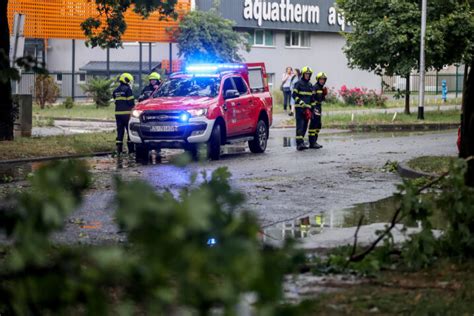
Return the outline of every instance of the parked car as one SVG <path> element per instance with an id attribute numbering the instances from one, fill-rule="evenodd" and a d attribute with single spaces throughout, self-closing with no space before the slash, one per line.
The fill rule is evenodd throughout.
<path id="1" fill-rule="evenodd" d="M 219 160 L 221 153 L 221 146 L 238 142 L 247 142 L 252 153 L 262 153 L 266 150 L 269 131 L 272 121 L 273 102 L 268 86 L 266 69 L 264 63 L 253 63 L 251 64 L 206 64 L 188 66 L 185 72 L 172 74 L 166 82 L 155 91 L 152 98 L 138 104 L 134 107 L 129 125 L 131 140 L 135 143 L 137 160 L 147 160 L 150 149 L 158 150 L 162 148 L 179 148 L 187 150 L 196 158 L 200 144 L 207 145 L 207 154 L 210 159 Z"/>

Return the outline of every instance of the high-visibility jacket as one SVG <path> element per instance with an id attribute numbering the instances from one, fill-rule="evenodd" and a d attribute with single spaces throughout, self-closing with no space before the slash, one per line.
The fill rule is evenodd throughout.
<path id="1" fill-rule="evenodd" d="M 115 115 L 125 115 L 130 114 L 131 110 L 135 104 L 132 90 L 128 84 L 120 83 L 120 85 L 115 89 L 113 93 L 113 97 L 115 101 Z"/>
<path id="2" fill-rule="evenodd" d="M 315 104 L 313 94 L 313 86 L 310 82 L 310 81 L 305 80 L 302 78 L 295 84 L 293 89 L 292 96 L 295 101 L 295 107 L 308 108 L 309 108 Z"/>

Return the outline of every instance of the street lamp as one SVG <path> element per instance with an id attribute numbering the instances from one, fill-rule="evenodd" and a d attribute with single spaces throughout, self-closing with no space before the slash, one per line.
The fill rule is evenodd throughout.
<path id="1" fill-rule="evenodd" d="M 425 90 L 425 44 L 426 26 L 427 4 L 427 0 L 422 0 L 422 8 L 421 31 L 420 54 L 420 75 L 419 96 L 418 119 L 424 120 L 424 112 Z"/>

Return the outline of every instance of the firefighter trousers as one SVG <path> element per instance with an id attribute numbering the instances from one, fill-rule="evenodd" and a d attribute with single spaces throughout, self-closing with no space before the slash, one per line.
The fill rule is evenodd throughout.
<path id="1" fill-rule="evenodd" d="M 127 135 L 127 145 L 130 153 L 131 152 L 132 152 L 131 148 L 133 147 L 133 143 L 130 140 L 129 134 L 128 125 L 130 119 L 130 115 L 126 114 L 122 114 L 120 115 L 115 115 L 116 121 L 117 132 L 116 145 L 119 152 L 121 152 L 123 148 L 123 142 L 125 134 L 126 131 Z"/>
<path id="2" fill-rule="evenodd" d="M 321 119 L 322 109 L 321 105 L 316 105 L 312 107 L 312 114 L 308 132 L 309 136 L 309 142 L 310 146 L 314 146 L 317 142 L 320 131 L 322 127 L 322 121 Z"/>
<path id="3" fill-rule="evenodd" d="M 305 108 L 300 107 L 296 107 L 295 109 L 296 129 L 296 141 L 297 145 L 300 144 L 304 143 L 304 137 L 306 133 L 306 131 L 308 127 L 308 121 L 306 121 L 304 113 L 305 109 Z"/>

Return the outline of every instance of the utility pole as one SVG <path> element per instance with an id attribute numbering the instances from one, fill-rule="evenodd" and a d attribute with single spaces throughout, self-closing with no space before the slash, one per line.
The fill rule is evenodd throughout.
<path id="1" fill-rule="evenodd" d="M 426 27 L 427 5 L 427 0 L 422 0 L 422 8 L 421 30 L 420 54 L 420 78 L 419 95 L 418 120 L 424 120 L 424 112 L 425 90 L 425 43 Z"/>

